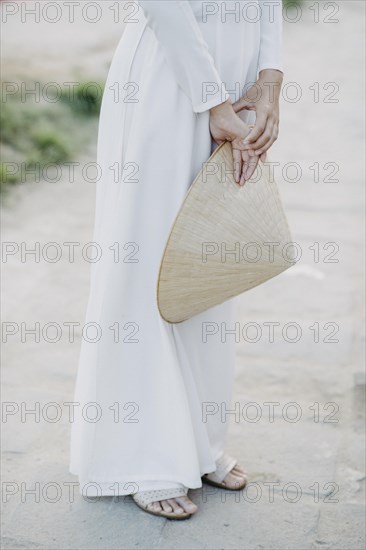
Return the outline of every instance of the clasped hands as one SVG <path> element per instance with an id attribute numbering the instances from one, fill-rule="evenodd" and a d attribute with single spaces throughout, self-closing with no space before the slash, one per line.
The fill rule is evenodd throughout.
<path id="1" fill-rule="evenodd" d="M 216 143 L 220 144 L 225 141 L 231 141 L 234 165 L 234 179 L 241 187 L 253 174 L 257 166 L 259 159 L 265 160 L 266 152 L 278 138 L 279 120 L 279 99 L 283 77 L 283 73 L 277 70 L 267 69 L 260 72 L 257 82 L 247 90 L 243 97 L 234 103 L 230 99 L 211 109 L 210 114 L 210 128 L 211 134 Z M 256 114 L 255 124 L 252 129 L 242 121 L 238 113 L 244 110 L 254 110 Z"/>

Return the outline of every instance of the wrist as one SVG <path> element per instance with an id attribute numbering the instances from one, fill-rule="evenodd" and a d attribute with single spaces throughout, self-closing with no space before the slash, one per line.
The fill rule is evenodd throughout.
<path id="1" fill-rule="evenodd" d="M 259 72 L 258 77 L 258 81 L 259 83 L 263 82 L 267 82 L 276 83 L 282 84 L 284 76 L 284 74 L 282 71 L 275 69 L 264 69 Z"/>
<path id="2" fill-rule="evenodd" d="M 276 103 L 278 106 L 279 102 L 280 96 L 283 79 L 284 74 L 280 71 L 273 69 L 264 69 L 259 73 L 259 77 L 257 82 L 263 91 L 262 99 L 270 104 Z"/>
<path id="3" fill-rule="evenodd" d="M 210 109 L 210 115 L 213 116 L 221 118 L 221 117 L 225 117 L 230 113 L 231 115 L 231 111 L 233 111 L 232 103 L 230 99 L 227 99 L 227 100 L 221 103 Z"/>

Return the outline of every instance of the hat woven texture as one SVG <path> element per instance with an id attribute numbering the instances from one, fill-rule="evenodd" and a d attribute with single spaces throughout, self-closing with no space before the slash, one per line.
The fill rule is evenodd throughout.
<path id="1" fill-rule="evenodd" d="M 269 166 L 260 161 L 257 169 L 250 180 L 240 187 L 234 180 L 232 151 L 230 142 L 225 142 L 215 150 L 193 182 L 177 215 L 166 244 L 160 267 L 157 289 L 158 308 L 163 319 L 170 323 L 179 323 L 254 287 L 281 273 L 295 263 L 291 256 L 291 236 L 276 184 L 270 176 Z"/>

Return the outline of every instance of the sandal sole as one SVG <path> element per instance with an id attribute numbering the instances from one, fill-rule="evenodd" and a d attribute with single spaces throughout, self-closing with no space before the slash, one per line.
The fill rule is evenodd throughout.
<path id="1" fill-rule="evenodd" d="M 235 488 L 227 486 L 224 484 L 213 481 L 204 476 L 201 478 L 203 482 L 214 487 L 223 489 L 231 491 L 238 491 L 244 489 L 247 484 L 247 480 L 241 485 Z"/>
<path id="2" fill-rule="evenodd" d="M 165 519 L 180 521 L 189 519 L 193 514 L 184 513 L 182 514 L 171 514 L 161 511 L 163 512 L 154 512 L 153 510 L 149 510 L 145 508 L 138 503 L 134 500 L 135 503 L 139 508 L 145 512 L 155 516 L 164 518 Z"/>

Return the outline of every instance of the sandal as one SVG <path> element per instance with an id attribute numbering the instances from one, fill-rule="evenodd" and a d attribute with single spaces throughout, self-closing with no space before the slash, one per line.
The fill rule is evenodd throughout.
<path id="1" fill-rule="evenodd" d="M 183 513 L 167 512 L 162 509 L 158 512 L 148 508 L 148 505 L 154 502 L 171 499 L 187 495 L 188 489 L 184 487 L 178 488 L 156 490 L 139 492 L 131 495 L 135 503 L 144 511 L 153 515 L 169 519 L 182 520 L 190 518 L 192 514 L 183 511 Z"/>
<path id="2" fill-rule="evenodd" d="M 237 460 L 233 458 L 226 454 L 223 454 L 216 462 L 216 469 L 214 473 L 206 474 L 201 479 L 206 483 L 215 487 L 222 488 L 228 490 L 236 491 L 242 489 L 246 486 L 247 482 L 247 478 L 245 477 L 243 482 L 240 485 L 239 482 L 235 488 L 227 486 L 223 480 L 224 480 L 227 474 L 231 472 L 234 467 L 238 464 Z"/>

